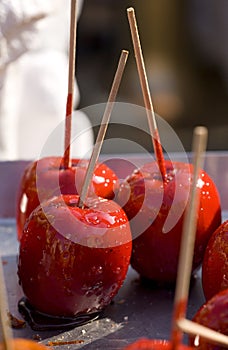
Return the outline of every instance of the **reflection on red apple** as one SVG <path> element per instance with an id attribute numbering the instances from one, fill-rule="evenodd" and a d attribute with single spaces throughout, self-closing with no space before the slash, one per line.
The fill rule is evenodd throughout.
<path id="1" fill-rule="evenodd" d="M 202 325 L 212 329 L 223 334 L 228 335 L 228 289 L 227 289 L 220 292 L 215 295 L 204 304 L 202 305 L 193 318 L 193 322 L 194 321 Z M 195 345 L 199 350 L 206 350 L 225 349 L 225 347 L 217 345 L 210 343 L 202 338 L 198 337 L 190 337 L 190 341 L 191 345 Z"/>
<path id="2" fill-rule="evenodd" d="M 32 306 L 40 312 L 54 316 L 74 316 L 80 314 L 98 312 L 109 304 L 120 288 L 125 278 L 129 265 L 132 248 L 130 226 L 125 212 L 114 201 L 100 198 L 88 198 L 86 207 L 84 209 L 77 206 L 79 198 L 77 195 L 63 195 L 43 203 L 34 210 L 26 222 L 20 244 L 18 271 L 19 279 L 25 295 Z"/>
<path id="3" fill-rule="evenodd" d="M 23 228 L 26 220 L 34 209 L 43 201 L 53 197 L 53 196 L 63 194 L 76 194 L 80 193 L 81 188 L 88 164 L 88 160 L 72 159 L 72 164 L 70 168 L 64 170 L 62 157 L 46 157 L 30 164 L 25 171 L 22 177 L 18 193 L 16 208 L 17 224 L 18 237 L 20 241 Z M 98 196 L 105 198 L 112 199 L 117 186 L 117 177 L 113 171 L 109 167 L 104 164 L 98 164 L 95 169 L 90 192 L 90 196 L 93 191 Z"/>
<path id="4" fill-rule="evenodd" d="M 210 239 L 207 246 L 204 257 L 202 267 L 202 284 L 204 293 L 206 300 L 211 299 L 214 295 L 223 290 L 228 288 L 228 220 L 221 224 L 213 234 Z"/>
<path id="5" fill-rule="evenodd" d="M 189 196 L 189 191 L 192 179 L 192 165 L 187 163 L 177 162 L 165 161 L 167 176 L 166 183 L 164 184 L 156 162 L 147 163 L 139 169 L 132 173 L 121 185 L 118 194 L 118 202 L 124 209 L 129 219 L 131 225 L 133 240 L 133 248 L 131 260 L 132 267 L 143 277 L 159 282 L 166 283 L 174 283 L 176 279 L 178 261 L 184 213 Z M 215 185 L 212 180 L 205 171 L 201 171 L 198 185 L 200 192 L 200 203 L 198 213 L 196 240 L 193 263 L 193 270 L 197 268 L 202 262 L 204 252 L 209 239 L 213 232 L 221 224 L 221 209 L 219 196 Z"/>

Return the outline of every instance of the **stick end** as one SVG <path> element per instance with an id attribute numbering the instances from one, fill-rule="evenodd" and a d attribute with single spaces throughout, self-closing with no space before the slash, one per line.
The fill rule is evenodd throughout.
<path id="1" fill-rule="evenodd" d="M 133 13 L 135 12 L 133 7 L 129 7 L 128 9 L 127 7 L 127 12 L 128 14 Z"/>
<path id="2" fill-rule="evenodd" d="M 123 48 L 122 53 L 123 55 L 127 57 L 129 55 L 129 51 L 124 49 Z"/>
<path id="3" fill-rule="evenodd" d="M 206 136 L 208 134 L 208 130 L 207 127 L 203 126 L 196 126 L 194 129 L 194 134 L 200 136 Z"/>

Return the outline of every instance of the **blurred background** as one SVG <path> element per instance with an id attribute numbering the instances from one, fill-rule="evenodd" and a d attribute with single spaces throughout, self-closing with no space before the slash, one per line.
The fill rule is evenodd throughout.
<path id="1" fill-rule="evenodd" d="M 143 99 L 139 82 L 126 11 L 127 7 L 131 6 L 135 8 L 141 42 L 155 111 L 168 122 L 178 135 L 186 150 L 190 150 L 193 127 L 197 125 L 206 125 L 209 130 L 208 150 L 227 150 L 228 120 L 228 47 L 227 43 L 228 31 L 228 4 L 227 0 L 162 0 L 127 1 L 97 0 L 84 0 L 84 5 L 78 25 L 76 73 L 81 95 L 79 108 L 107 101 L 108 95 L 120 53 L 123 48 L 130 51 L 129 58 L 117 99 L 118 101 L 131 103 L 143 106 Z M 107 133 L 119 136 L 123 133 L 129 132 L 129 137 L 134 139 L 134 134 L 130 134 L 130 128 L 122 130 L 111 124 Z M 151 138 L 142 136 L 144 146 L 151 148 Z M 147 124 L 146 118 L 140 122 Z M 132 118 L 129 114 L 129 123 Z"/>
<path id="2" fill-rule="evenodd" d="M 103 153 L 135 152 L 153 149 L 145 111 L 142 93 L 140 85 L 126 10 L 131 6 L 135 8 L 141 43 L 155 112 L 176 132 L 186 151 L 190 151 L 193 129 L 197 125 L 206 125 L 209 130 L 208 150 L 227 150 L 228 118 L 228 0 L 91 0 L 78 0 L 77 23 L 76 80 L 74 95 L 74 111 L 72 129 L 75 133 L 72 156 L 79 157 L 91 150 L 108 97 L 120 54 L 122 49 L 128 49 L 130 53 L 116 101 L 142 107 L 124 110 L 120 108 L 113 111 L 106 139 L 116 139 L 116 143 L 105 144 L 102 148 Z M 0 2 L 0 160 L 33 159 L 43 155 L 44 144 L 51 138 L 52 131 L 59 127 L 59 135 L 52 144 L 57 153 L 62 152 L 64 139 L 69 52 L 70 0 L 29 0 L 5 0 Z M 171 135 L 162 129 L 160 133 L 162 143 L 169 141 L 169 150 L 173 152 Z M 54 155 L 53 150 L 48 146 L 49 155 Z M 132 142 L 118 142 L 121 138 Z M 99 108 L 89 108 L 99 104 Z"/>

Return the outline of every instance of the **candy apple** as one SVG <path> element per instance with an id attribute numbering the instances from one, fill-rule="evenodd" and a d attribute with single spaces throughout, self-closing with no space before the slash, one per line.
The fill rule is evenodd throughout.
<path id="1" fill-rule="evenodd" d="M 202 267 L 202 284 L 204 293 L 206 300 L 211 298 L 220 291 L 228 288 L 228 220 L 221 224 L 213 234 L 210 239 L 207 246 L 204 257 Z"/>
<path id="2" fill-rule="evenodd" d="M 63 195 L 44 202 L 33 211 L 26 222 L 20 244 L 18 268 L 18 276 L 25 295 L 29 302 L 36 310 L 49 315 L 58 316 L 72 316 L 97 312 L 109 304 L 121 286 L 125 278 L 129 265 L 132 247 L 130 226 L 126 214 L 118 204 L 111 200 L 88 197 L 87 204 L 83 209 L 77 206 L 79 199 L 79 195 Z"/>
<path id="3" fill-rule="evenodd" d="M 156 162 L 147 163 L 127 177 L 120 186 L 117 198 L 117 202 L 123 207 L 130 221 L 133 239 L 133 248 L 131 260 L 131 265 L 141 276 L 158 282 L 167 283 L 174 283 L 176 279 L 178 260 L 182 231 L 183 219 L 187 202 L 189 197 L 189 191 L 192 179 L 193 168 L 191 164 L 177 162 L 165 161 L 166 175 L 166 182 L 163 181 Z M 221 209 L 219 196 L 215 185 L 206 172 L 202 170 L 199 177 L 198 185 L 200 192 L 200 203 L 198 211 L 197 229 L 193 265 L 193 271 L 201 264 L 206 246 L 210 237 L 213 232 L 221 223 Z"/>
<path id="4" fill-rule="evenodd" d="M 72 159 L 72 164 L 70 168 L 64 170 L 62 157 L 47 157 L 34 162 L 30 163 L 26 169 L 22 177 L 18 193 L 16 208 L 18 238 L 20 240 L 23 228 L 26 220 L 30 214 L 41 202 L 50 198 L 56 195 L 65 194 L 78 194 L 80 191 L 88 164 L 88 160 Z M 92 184 L 93 189 L 90 189 L 98 196 L 105 198 L 112 199 L 117 185 L 117 177 L 113 171 L 109 167 L 104 164 L 98 164 L 95 169 Z"/>
<path id="5" fill-rule="evenodd" d="M 124 350 L 170 350 L 172 349 L 172 345 L 170 341 L 162 340 L 161 340 L 142 338 L 124 348 Z M 181 344 L 177 347 L 178 350 L 182 350 L 193 349 L 192 347 Z"/>
<path id="6" fill-rule="evenodd" d="M 194 321 L 202 325 L 212 329 L 223 334 L 228 335 L 228 289 L 221 291 L 215 295 L 205 303 L 202 305 L 193 318 L 193 322 Z M 206 350 L 225 349 L 225 347 L 220 346 L 212 344 L 205 340 L 198 337 L 196 339 L 190 336 L 190 343 L 196 347 L 201 350 Z"/>
<path id="7" fill-rule="evenodd" d="M 17 339 L 12 339 L 10 342 L 11 345 L 13 350 L 47 350 L 47 349 L 51 350 L 51 348 L 49 347 L 47 347 L 34 341 L 20 338 L 15 338 Z M 0 350 L 5 350 L 5 346 L 2 344 L 0 344 Z"/>

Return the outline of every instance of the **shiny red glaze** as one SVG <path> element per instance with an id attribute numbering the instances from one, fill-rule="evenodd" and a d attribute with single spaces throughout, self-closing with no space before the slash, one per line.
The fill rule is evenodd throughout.
<path id="1" fill-rule="evenodd" d="M 172 345 L 170 341 L 162 340 L 156 340 L 144 338 L 142 338 L 124 348 L 124 350 L 172 350 Z M 192 347 L 182 344 L 180 344 L 177 348 L 178 350 L 182 350 L 193 349 Z"/>
<path id="2" fill-rule="evenodd" d="M 202 267 L 202 284 L 204 293 L 206 300 L 211 298 L 220 291 L 228 288 L 228 219 L 218 227 L 211 237 L 207 246 L 204 257 Z"/>
<path id="3" fill-rule="evenodd" d="M 167 180 L 164 186 L 163 182 L 157 166 L 155 162 L 145 164 L 144 166 L 130 175 L 121 185 L 118 194 L 118 202 L 124 209 L 129 219 L 131 226 L 133 238 L 133 249 L 131 261 L 132 266 L 141 276 L 158 282 L 167 283 L 174 283 L 176 279 L 179 252 L 182 232 L 183 218 L 187 201 L 189 197 L 189 191 L 192 179 L 192 165 L 184 163 L 166 161 Z M 193 265 L 193 270 L 197 268 L 202 262 L 204 252 L 209 239 L 211 235 L 221 222 L 221 209 L 219 196 L 215 185 L 206 172 L 201 171 L 199 184 L 200 190 L 200 203 L 198 213 L 197 229 Z M 167 218 L 169 214 L 173 223 L 165 233 L 163 231 L 167 224 Z M 174 194 L 176 190 L 175 201 Z"/>
<path id="4" fill-rule="evenodd" d="M 20 243 L 18 270 L 19 279 L 25 295 L 29 301 L 38 311 L 55 316 L 74 316 L 80 314 L 96 312 L 108 305 L 116 294 L 124 281 L 129 265 L 132 246 L 130 227 L 127 217 L 123 210 L 112 200 L 92 198 L 88 198 L 88 206 L 84 209 L 77 207 L 79 197 L 75 195 L 64 195 L 45 202 L 33 211 L 26 223 Z"/>
<path id="5" fill-rule="evenodd" d="M 53 196 L 63 194 L 78 194 L 80 191 L 88 164 L 88 160 L 72 159 L 72 166 L 68 169 L 63 169 L 63 160 L 59 157 L 47 157 L 29 164 L 22 177 L 19 189 L 16 208 L 18 239 L 20 240 L 22 231 L 26 220 L 34 209 L 43 201 L 53 197 Z M 98 196 L 105 198 L 112 199 L 117 186 L 117 177 L 113 171 L 109 167 L 104 164 L 98 164 L 95 169 L 92 184 L 93 184 L 93 188 L 90 193 L 93 192 Z"/>
<path id="6" fill-rule="evenodd" d="M 228 289 L 227 289 L 220 292 L 215 295 L 202 306 L 197 312 L 193 318 L 193 322 L 194 321 L 202 325 L 224 334 L 228 336 Z M 220 345 L 211 344 L 204 340 L 200 338 L 199 341 L 197 339 L 197 349 L 205 350 L 226 349 Z M 194 338 L 190 336 L 190 344 L 194 345 Z"/>

